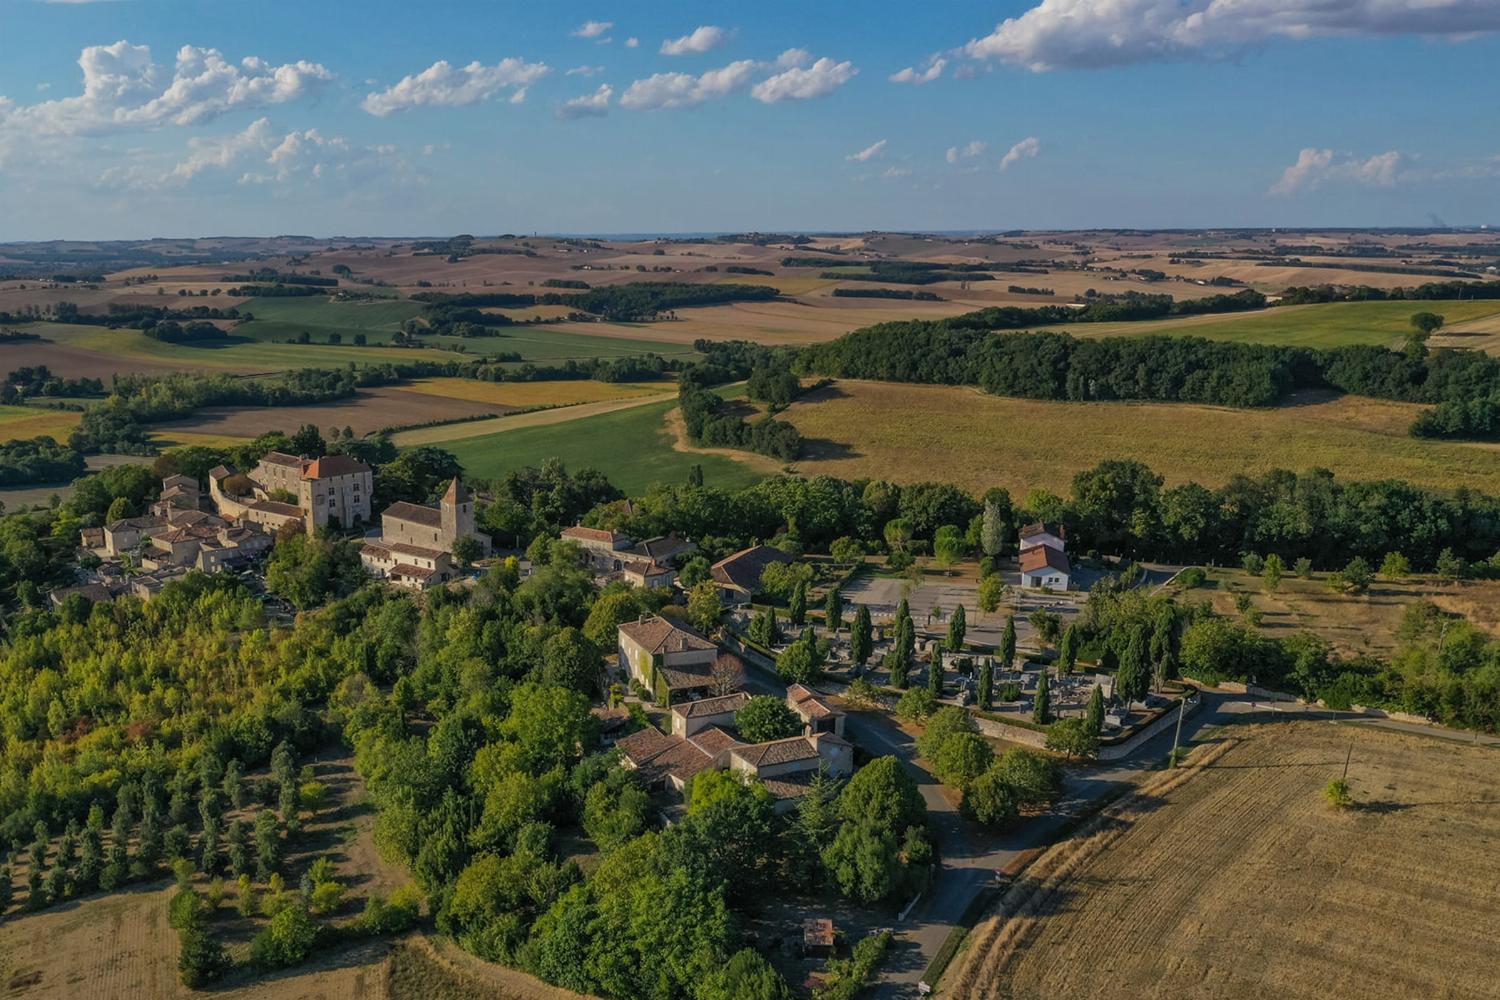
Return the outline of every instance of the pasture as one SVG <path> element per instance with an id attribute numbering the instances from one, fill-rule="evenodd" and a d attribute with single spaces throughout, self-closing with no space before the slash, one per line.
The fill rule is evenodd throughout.
<path id="1" fill-rule="evenodd" d="M 1473 998 L 1493 996 L 1500 905 L 1493 845 L 1500 836 L 1500 772 L 1492 749 L 1360 726 L 1288 720 L 1233 724 L 1193 751 L 1185 768 L 1161 773 L 1022 870 L 994 913 L 975 927 L 961 961 L 942 981 L 943 995 L 974 1000 L 1099 996 L 1169 996 L 1216 1000 L 1353 1000 L 1376 996 Z M 1320 790 L 1344 768 L 1347 753 L 1353 808 L 1332 810 Z"/>
<path id="2" fill-rule="evenodd" d="M 1405 432 L 1421 406 L 1355 397 L 1310 396 L 1276 409 L 1252 410 L 1176 403 L 1056 402 L 992 396 L 970 388 L 843 380 L 794 402 L 783 414 L 807 439 L 798 472 L 908 482 L 931 480 L 952 482 L 978 493 L 998 484 L 1019 498 L 1035 487 L 1067 494 L 1073 475 L 1111 457 L 1140 459 L 1172 484 L 1190 481 L 1219 486 L 1236 473 L 1259 474 L 1279 467 L 1299 471 L 1322 466 L 1347 479 L 1398 478 L 1432 488 L 1472 487 L 1487 492 L 1500 491 L 1500 453 L 1493 445 L 1416 439 Z"/>
<path id="3" fill-rule="evenodd" d="M 1209 315 L 1154 322 L 1080 324 L 1060 328 L 1080 337 L 1151 334 L 1184 334 L 1216 340 L 1317 348 L 1329 348 L 1363 344 L 1399 347 L 1410 331 L 1410 318 L 1414 313 L 1428 311 L 1443 315 L 1449 324 L 1482 323 L 1500 315 L 1500 300 L 1443 300 L 1430 302 L 1404 301 L 1345 302 L 1275 307 L 1251 313 Z"/>
<path id="4" fill-rule="evenodd" d="M 516 408 L 553 407 L 652 396 L 675 391 L 676 382 L 643 382 L 609 383 L 592 380 L 531 381 L 523 382 L 491 382 L 460 378 L 432 378 L 413 381 L 400 387 L 403 391 L 455 400 L 465 400 Z"/>
<path id="5" fill-rule="evenodd" d="M 636 495 L 659 483 L 685 484 L 692 466 L 701 465 L 706 485 L 732 489 L 751 484 L 763 476 L 749 455 L 744 461 L 724 454 L 680 450 L 666 419 L 676 405 L 675 398 L 566 418 L 573 409 L 526 416 L 557 416 L 559 421 L 530 426 L 511 423 L 525 417 L 503 418 L 493 424 L 510 427 L 486 435 L 444 440 L 439 444 L 456 455 L 468 476 L 499 478 L 519 467 L 540 465 L 550 458 L 559 458 L 568 469 L 594 468 L 627 494 Z M 412 439 L 398 439 L 398 443 L 408 444 Z"/>
<path id="6" fill-rule="evenodd" d="M 36 407 L 0 405 L 0 442 L 35 438 L 39 436 L 49 436 L 63 443 L 81 420 L 81 413 Z"/>

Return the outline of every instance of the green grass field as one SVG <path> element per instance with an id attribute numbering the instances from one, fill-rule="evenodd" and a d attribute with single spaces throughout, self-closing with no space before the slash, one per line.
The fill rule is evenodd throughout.
<path id="1" fill-rule="evenodd" d="M 66 441 L 73 428 L 77 426 L 82 416 L 78 412 L 36 407 L 0 405 L 0 441 L 29 439 L 41 436 L 49 436 L 60 442 Z"/>
<path id="2" fill-rule="evenodd" d="M 1217 340 L 1318 348 L 1325 348 L 1364 344 L 1397 346 L 1410 330 L 1410 317 L 1416 312 L 1429 311 L 1442 315 L 1450 326 L 1500 314 L 1500 300 L 1460 301 L 1446 300 L 1429 302 L 1399 301 L 1331 303 L 1278 307 L 1250 314 L 1209 315 L 1156 322 L 1077 324 L 1060 328 L 1080 337 L 1158 334 L 1183 334 Z"/>
<path id="3" fill-rule="evenodd" d="M 519 467 L 539 465 L 549 458 L 558 457 L 569 469 L 595 468 L 626 493 L 634 496 L 659 483 L 685 483 L 692 465 L 702 465 L 706 484 L 726 488 L 744 487 L 763 477 L 750 465 L 719 454 L 694 454 L 675 451 L 665 423 L 666 414 L 677 405 L 674 399 L 545 426 L 527 427 L 439 444 L 456 455 L 469 475 L 496 479 Z"/>

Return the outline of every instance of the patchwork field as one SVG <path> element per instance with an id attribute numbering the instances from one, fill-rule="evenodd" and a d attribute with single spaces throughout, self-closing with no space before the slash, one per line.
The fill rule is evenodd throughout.
<path id="1" fill-rule="evenodd" d="M 1252 313 L 1187 317 L 1163 322 L 1082 324 L 1059 328 L 1080 337 L 1177 333 L 1219 340 L 1320 348 L 1367 344 L 1399 347 L 1410 331 L 1410 318 L 1415 312 L 1434 311 L 1462 329 L 1473 323 L 1486 330 L 1493 324 L 1500 333 L 1500 300 L 1462 301 L 1447 300 L 1428 302 L 1394 301 L 1331 303 L 1275 307 Z M 1433 346 L 1479 346 L 1474 344 L 1453 344 L 1434 338 Z"/>
<path id="2" fill-rule="evenodd" d="M 49 436 L 60 442 L 65 441 L 72 430 L 80 421 L 81 413 L 33 407 L 0 405 L 0 442 Z"/>
<path id="3" fill-rule="evenodd" d="M 1500 922 L 1500 868 L 1493 847 L 1500 834 L 1500 772 L 1493 749 L 1352 726 L 1287 721 L 1226 727 L 1215 742 L 1196 748 L 1186 769 L 1163 773 L 1024 869 L 994 915 L 979 923 L 959 964 L 944 979 L 942 994 L 974 1000 L 1031 1000 L 1069 996 L 1170 996 L 1214 1000 L 1355 1000 L 1373 996 L 1475 998 L 1495 996 L 1494 966 L 1500 952 L 1493 930 Z M 1348 777 L 1356 807 L 1336 813 L 1320 795 L 1324 783 L 1338 776 L 1352 748 Z"/>
<path id="4" fill-rule="evenodd" d="M 559 406 L 652 396 L 675 391 L 676 382 L 645 382 L 609 383 L 592 380 L 538 381 L 530 382 L 489 382 L 458 378 L 435 378 L 420 380 L 401 386 L 402 391 L 456 400 L 466 400 L 518 408 L 545 406 Z"/>
<path id="5" fill-rule="evenodd" d="M 418 391 L 409 391 L 403 385 L 362 389 L 351 399 L 312 405 L 271 407 L 210 407 L 199 410 L 189 419 L 158 424 L 155 429 L 166 438 L 176 439 L 191 435 L 246 439 L 274 430 L 293 431 L 305 424 L 313 424 L 325 432 L 331 428 L 351 427 L 357 436 L 383 428 L 437 421 L 500 415 L 514 411 L 519 407 L 474 400 L 459 399 Z"/>
<path id="6" fill-rule="evenodd" d="M 1405 433 L 1419 406 L 1353 397 L 1310 397 L 1298 404 L 1267 410 L 1246 410 L 1184 404 L 1052 402 L 995 397 L 971 389 L 844 380 L 795 402 L 784 414 L 808 440 L 803 458 L 795 464 L 801 474 L 908 481 L 950 481 L 977 492 L 999 484 L 1018 496 L 1038 487 L 1066 494 L 1073 475 L 1107 458 L 1139 458 L 1172 483 L 1193 480 L 1210 486 L 1224 483 L 1232 474 L 1325 467 L 1349 479 L 1399 478 L 1430 487 L 1453 488 L 1465 485 L 1488 492 L 1500 491 L 1500 454 L 1490 445 L 1418 440 Z"/>
<path id="7" fill-rule="evenodd" d="M 516 416 L 494 422 L 499 429 L 490 434 L 443 440 L 440 445 L 456 455 L 468 475 L 495 479 L 518 467 L 539 464 L 556 457 L 570 469 L 593 468 L 604 474 L 613 484 L 628 494 L 638 494 L 659 483 L 685 483 L 693 465 L 702 466 L 705 484 L 734 489 L 763 478 L 765 460 L 680 450 L 667 422 L 668 413 L 677 406 L 675 398 L 566 418 L 582 407 Z M 527 426 L 518 422 L 530 417 L 558 417 L 558 421 Z M 418 443 L 409 437 L 396 439 L 403 445 Z"/>

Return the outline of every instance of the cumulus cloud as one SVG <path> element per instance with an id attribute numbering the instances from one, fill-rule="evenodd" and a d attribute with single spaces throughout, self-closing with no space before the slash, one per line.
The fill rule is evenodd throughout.
<path id="1" fill-rule="evenodd" d="M 1398 151 L 1389 151 L 1374 155 L 1366 159 L 1336 154 L 1333 150 L 1308 147 L 1301 150 L 1296 161 L 1285 169 L 1279 179 L 1269 190 L 1269 194 L 1277 196 L 1289 196 L 1303 190 L 1313 190 L 1330 181 L 1341 181 L 1373 186 L 1389 187 L 1396 183 L 1402 158 Z"/>
<path id="2" fill-rule="evenodd" d="M 823 57 L 809 66 L 789 68 L 758 83 L 752 90 L 752 96 L 764 103 L 775 103 L 791 99 L 809 99 L 826 95 L 853 78 L 858 72 L 850 61 L 839 62 Z"/>
<path id="3" fill-rule="evenodd" d="M 83 74 L 83 93 L 22 107 L 0 99 L 0 130 L 23 131 L 33 136 L 92 135 L 113 131 L 199 124 L 234 110 L 261 108 L 288 102 L 313 94 L 334 77 L 323 65 L 304 61 L 275 65 L 253 56 L 229 63 L 218 49 L 184 46 L 179 49 L 170 73 L 152 60 L 150 47 L 122 41 L 82 49 L 78 62 Z"/>
<path id="4" fill-rule="evenodd" d="M 555 111 L 558 117 L 564 119 L 574 119 L 586 117 L 597 117 L 606 115 L 613 95 L 613 88 L 608 84 L 602 84 L 594 93 L 573 98 L 560 103 Z"/>
<path id="5" fill-rule="evenodd" d="M 218 174 L 241 185 L 320 181 L 337 178 L 341 184 L 366 183 L 378 177 L 413 177 L 408 166 L 392 146 L 366 146 L 353 143 L 342 137 L 329 136 L 316 129 L 281 131 L 266 118 L 259 118 L 241 131 L 226 136 L 194 137 L 188 141 L 186 157 L 164 169 L 140 163 L 106 169 L 98 179 L 99 187 L 147 192 L 177 189 Z"/>
<path id="6" fill-rule="evenodd" d="M 591 77 L 604 72 L 605 66 L 599 66 L 581 65 L 570 68 L 565 71 L 565 76 L 576 76 Z"/>
<path id="7" fill-rule="evenodd" d="M 638 47 L 640 43 L 638 38 L 633 36 L 626 39 L 624 44 L 626 48 L 630 48 L 633 49 Z"/>
<path id="8" fill-rule="evenodd" d="M 675 56 L 706 53 L 723 45 L 728 40 L 728 33 L 721 27 L 710 25 L 698 26 L 692 33 L 673 39 L 664 40 L 659 50 L 661 54 Z"/>
<path id="9" fill-rule="evenodd" d="M 778 57 L 775 63 L 777 67 L 783 69 L 808 66 L 813 60 L 810 52 L 801 48 L 790 48 L 783 51 Z"/>
<path id="10" fill-rule="evenodd" d="M 935 81 L 940 77 L 948 64 L 948 59 L 935 56 L 928 59 L 923 69 L 919 70 L 914 66 L 907 67 L 889 76 L 890 82 L 921 85 Z"/>
<path id="11" fill-rule="evenodd" d="M 961 147 L 950 147 L 946 152 L 946 159 L 949 164 L 956 164 L 962 160 L 977 157 L 986 152 L 988 148 L 988 143 L 978 140 L 974 140 Z"/>
<path id="12" fill-rule="evenodd" d="M 1337 36 L 1379 36 L 1403 34 L 1458 37 L 1500 29 L 1500 4 L 1489 0 L 1195 0 L 1044 0 L 1027 12 L 1001 22 L 991 34 L 962 45 L 960 53 L 977 60 L 994 60 L 1039 72 L 1070 68 L 1094 68 L 1179 59 L 1231 57 L 1247 48 L 1274 40 Z"/>
<path id="13" fill-rule="evenodd" d="M 543 63 L 527 63 L 523 59 L 511 57 L 491 66 L 475 61 L 461 68 L 456 68 L 443 59 L 417 74 L 409 75 L 384 90 L 368 94 L 362 103 L 363 109 L 372 115 L 384 117 L 397 112 L 425 106 L 457 107 L 471 105 L 488 99 L 500 91 L 509 88 L 513 90 L 510 100 L 515 104 L 523 100 L 528 86 L 548 73 L 550 68 Z"/>
<path id="14" fill-rule="evenodd" d="M 659 73 L 645 79 L 634 81 L 623 93 L 619 102 L 621 106 L 633 110 L 654 110 L 692 107 L 711 99 L 725 96 L 748 85 L 756 70 L 756 63 L 752 60 L 741 60 L 696 76 L 682 73 Z"/>
<path id="15" fill-rule="evenodd" d="M 596 21 L 592 20 L 584 23 L 570 33 L 572 37 L 599 40 L 615 25 L 613 21 Z"/>
<path id="16" fill-rule="evenodd" d="M 1000 161 L 1000 169 L 1005 170 L 1015 163 L 1024 158 L 1029 159 L 1035 158 L 1042 148 L 1039 139 L 1035 137 L 1027 137 L 1012 145 Z"/>
<path id="17" fill-rule="evenodd" d="M 855 153 L 846 156 L 846 160 L 863 163 L 878 158 L 882 156 L 888 144 L 888 140 L 882 139 Z"/>

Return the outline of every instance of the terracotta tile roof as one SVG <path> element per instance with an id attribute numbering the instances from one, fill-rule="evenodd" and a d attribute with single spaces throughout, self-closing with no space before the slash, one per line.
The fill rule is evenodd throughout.
<path id="1" fill-rule="evenodd" d="M 695 632 L 677 625 L 660 616 L 652 616 L 639 621 L 622 623 L 619 627 L 620 634 L 627 637 L 650 653 L 667 653 L 717 649 L 716 644 Z"/>
<path id="2" fill-rule="evenodd" d="M 1069 572 L 1069 565 L 1067 557 L 1062 551 L 1046 545 L 1037 545 L 1021 553 L 1020 558 L 1020 569 L 1024 574 L 1047 568 L 1065 573 Z"/>
<path id="3" fill-rule="evenodd" d="M 761 784 L 777 799 L 784 800 L 804 797 L 809 791 L 816 771 L 804 771 L 760 779 Z"/>
<path id="4" fill-rule="evenodd" d="M 671 710 L 673 714 L 680 715 L 685 718 L 696 718 L 736 712 L 750 701 L 750 694 L 743 692 L 737 692 L 723 696 L 684 702 L 674 705 Z"/>
<path id="5" fill-rule="evenodd" d="M 247 507 L 269 513 L 290 516 L 301 516 L 302 510 L 297 505 L 271 500 L 259 500 L 249 503 Z"/>
<path id="6" fill-rule="evenodd" d="M 103 543 L 103 537 L 104 533 L 102 528 L 85 528 L 80 531 L 81 544 L 86 547 L 100 547 Z"/>
<path id="7" fill-rule="evenodd" d="M 305 460 L 298 456 L 272 451 L 262 457 L 261 462 L 266 464 L 292 467 L 302 470 Z"/>
<path id="8" fill-rule="evenodd" d="M 716 756 L 725 749 L 735 746 L 742 745 L 740 740 L 733 734 L 718 726 L 710 726 L 688 737 L 688 741 L 692 743 L 704 752 Z"/>
<path id="9" fill-rule="evenodd" d="M 392 543 L 387 546 L 391 552 L 402 555 L 435 559 L 447 554 L 444 550 L 434 549 L 403 543 Z"/>
<path id="10" fill-rule="evenodd" d="M 800 684 L 793 684 L 787 689 L 788 697 L 797 711 L 809 719 L 817 719 L 833 717 L 843 713 L 828 704 L 816 693 Z"/>
<path id="11" fill-rule="evenodd" d="M 660 753 L 679 742 L 678 738 L 662 733 L 650 725 L 640 730 L 622 737 L 616 742 L 616 746 L 628 761 L 638 767 L 650 762 Z"/>
<path id="12" fill-rule="evenodd" d="M 756 768 L 812 759 L 819 757 L 816 743 L 808 737 L 798 736 L 785 739 L 745 746 L 735 750 L 734 754 L 751 766 Z"/>
<path id="13" fill-rule="evenodd" d="M 214 466 L 209 472 L 208 476 L 210 480 L 221 480 L 235 474 L 235 471 L 232 467 L 222 464 Z"/>
<path id="14" fill-rule="evenodd" d="M 437 508 L 412 503 L 404 501 L 397 501 L 386 508 L 382 515 L 382 519 L 389 518 L 421 524 L 431 527 L 441 527 L 441 511 Z"/>
<path id="15" fill-rule="evenodd" d="M 162 527 L 167 523 L 164 518 L 156 516 L 139 516 L 116 520 L 106 525 L 106 530 L 113 532 L 132 529 L 141 530 Z"/>
<path id="16" fill-rule="evenodd" d="M 648 559 L 627 559 L 622 561 L 622 571 L 632 573 L 644 577 L 656 576 L 671 573 L 671 569 Z"/>
<path id="17" fill-rule="evenodd" d="M 312 461 L 302 468 L 302 479 L 321 479 L 372 472 L 369 466 L 346 455 L 328 455 Z"/>
<path id="18" fill-rule="evenodd" d="M 657 561 L 670 559 L 677 555 L 690 551 L 696 551 L 696 546 L 691 541 L 681 538 L 674 533 L 639 542 L 631 550 L 637 554 Z"/>
<path id="19" fill-rule="evenodd" d="M 451 481 L 442 499 L 444 503 L 457 504 L 467 502 L 471 499 L 469 492 L 458 478 L 454 477 Z"/>
<path id="20" fill-rule="evenodd" d="M 758 545 L 733 554 L 713 565 L 710 570 L 712 579 L 723 585 L 730 586 L 752 593 L 759 587 L 761 576 L 765 568 L 774 563 L 790 563 L 792 558 L 780 550 L 769 546 Z"/>
<path id="21" fill-rule="evenodd" d="M 714 681 L 712 669 L 709 664 L 689 664 L 678 667 L 664 666 L 658 668 L 669 689 L 673 691 L 685 691 L 709 687 Z"/>
<path id="22" fill-rule="evenodd" d="M 583 540 L 608 543 L 612 545 L 628 544 L 630 540 L 627 536 L 610 530 L 592 528 L 579 525 L 575 525 L 562 530 L 560 536 L 565 539 Z"/>
<path id="23" fill-rule="evenodd" d="M 162 486 L 164 490 L 177 486 L 186 487 L 195 490 L 199 488 L 198 481 L 192 477 L 180 474 L 176 474 L 162 479 Z"/>
<path id="24" fill-rule="evenodd" d="M 1020 539 L 1025 539 L 1043 534 L 1050 534 L 1059 538 L 1066 538 L 1066 527 L 1058 523 L 1040 522 L 1035 522 L 1023 526 L 1019 532 Z"/>
<path id="25" fill-rule="evenodd" d="M 390 573 L 393 576 L 409 577 L 415 579 L 427 579 L 435 575 L 436 570 L 419 567 L 411 564 L 399 563 L 391 568 Z"/>

